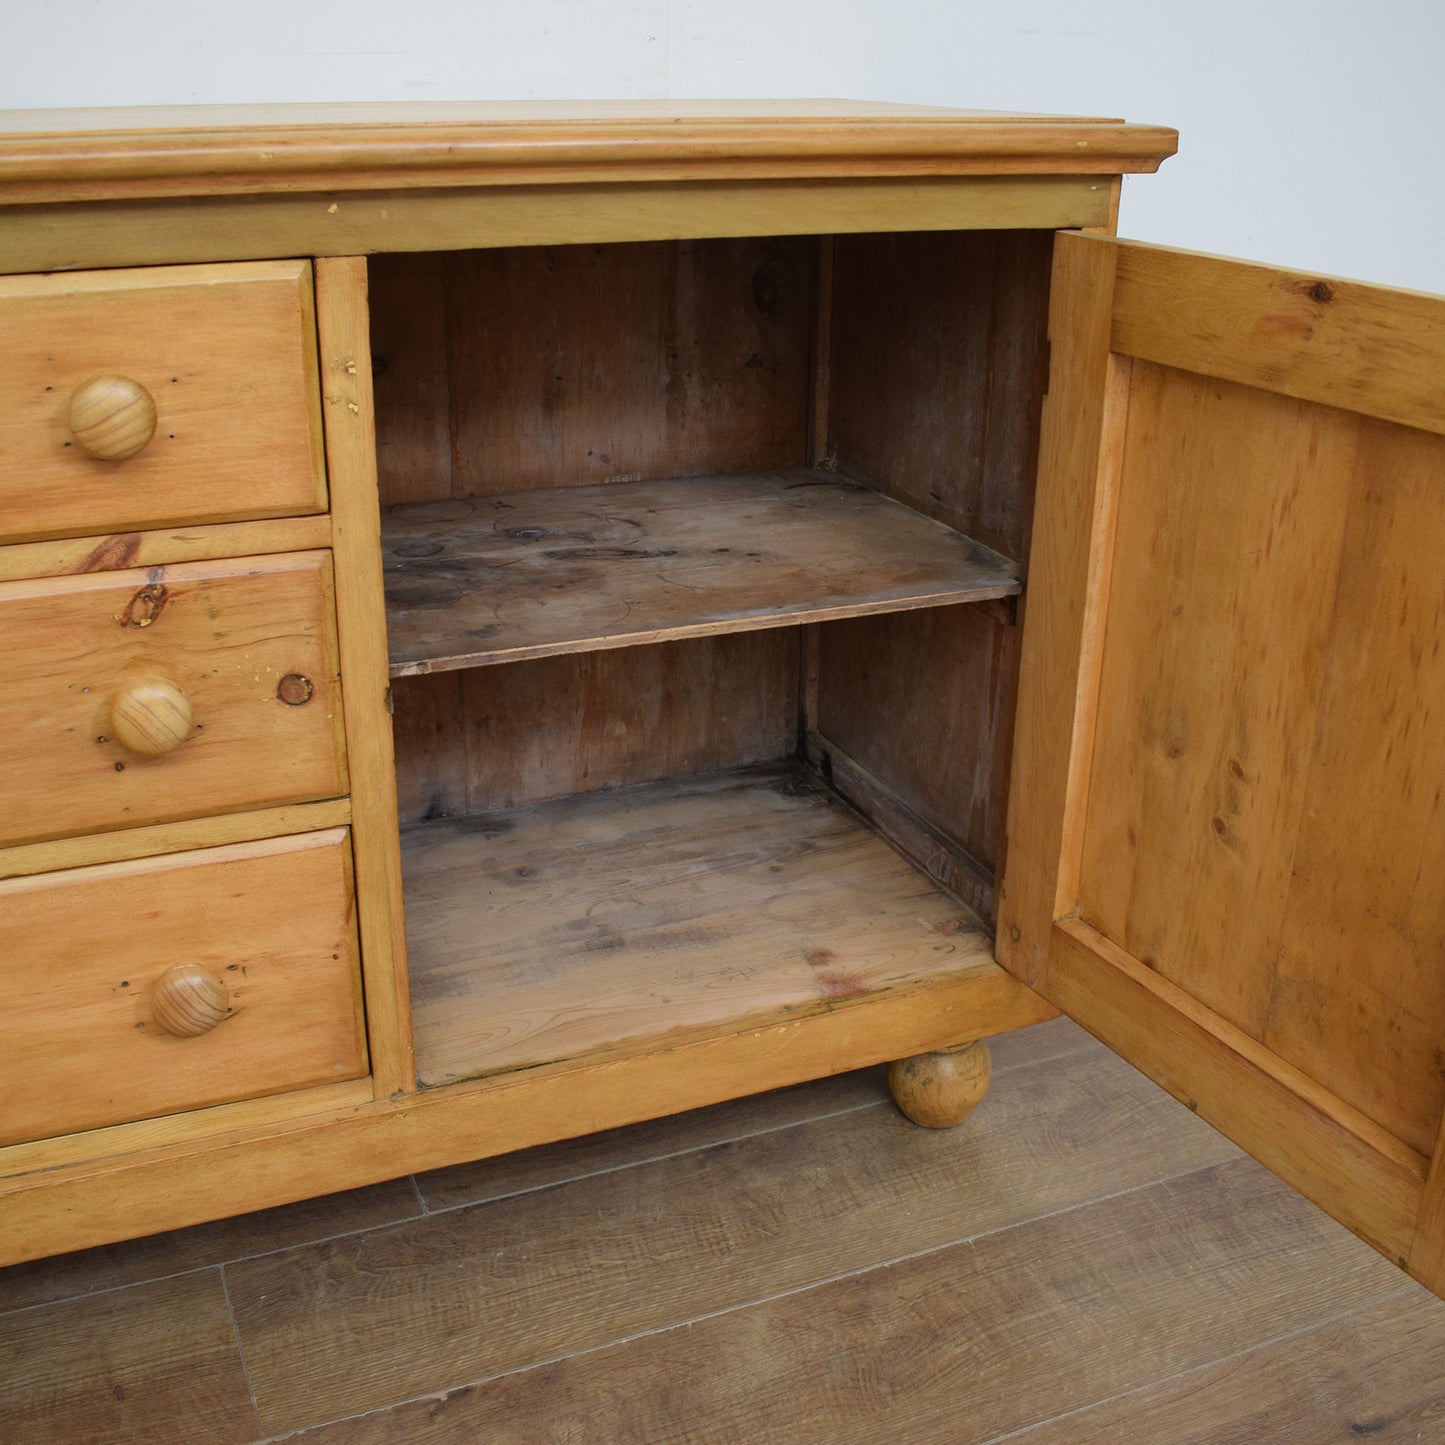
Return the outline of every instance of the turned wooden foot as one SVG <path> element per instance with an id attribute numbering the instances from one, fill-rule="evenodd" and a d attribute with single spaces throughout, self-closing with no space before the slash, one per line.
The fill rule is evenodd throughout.
<path id="1" fill-rule="evenodd" d="M 980 1040 L 946 1050 L 918 1055 L 891 1063 L 887 1072 L 890 1091 L 899 1108 L 913 1122 L 929 1128 L 952 1128 L 968 1117 L 985 1097 L 991 1077 L 991 1057 L 987 1042 Z"/>

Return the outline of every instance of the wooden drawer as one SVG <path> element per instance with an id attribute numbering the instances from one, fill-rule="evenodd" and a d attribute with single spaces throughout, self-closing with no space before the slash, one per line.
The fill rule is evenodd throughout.
<path id="1" fill-rule="evenodd" d="M 346 792 L 345 752 L 333 611 L 330 553 L 320 551 L 215 563 L 196 563 L 0 585 L 0 833 L 0 844 L 13 844 L 268 805 L 338 796 Z"/>
<path id="2" fill-rule="evenodd" d="M 7 1043 L 0 1057 L 0 1144 L 8 1144 L 361 1076 L 366 1073 L 348 830 L 320 832 L 0 882 L 0 957 L 8 1002 Z M 204 970 L 210 985 L 176 972 L 178 964 Z M 177 1034 L 174 1027 L 198 1027 L 217 1020 L 202 1034 Z"/>
<path id="3" fill-rule="evenodd" d="M 314 512 L 326 509 L 310 263 L 287 261 L 0 278 L 0 542 Z M 122 459 L 106 459 L 139 443 L 141 450 Z"/>

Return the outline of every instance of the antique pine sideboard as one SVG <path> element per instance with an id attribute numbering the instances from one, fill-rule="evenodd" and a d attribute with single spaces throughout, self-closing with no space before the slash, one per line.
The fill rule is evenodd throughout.
<path id="1" fill-rule="evenodd" d="M 1444 301 L 1114 240 L 1119 181 L 1172 153 L 1173 131 L 1102 120 L 795 102 L 25 112 L 0 119 L 0 954 L 10 987 L 0 1068 L 0 1263 L 144 1233 L 608 1127 L 887 1059 L 899 1103 L 922 1123 L 957 1122 L 988 1086 L 986 1037 L 1065 1011 L 1433 1289 L 1445 1289 L 1445 656 Z"/>

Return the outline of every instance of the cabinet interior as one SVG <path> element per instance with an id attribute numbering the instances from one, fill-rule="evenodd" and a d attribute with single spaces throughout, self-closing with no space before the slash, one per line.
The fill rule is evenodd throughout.
<path id="1" fill-rule="evenodd" d="M 565 1058 L 655 1047 L 658 1039 L 823 1008 L 958 969 L 987 966 L 1001 851 L 1039 414 L 1046 376 L 1049 233 L 976 231 L 639 243 L 376 256 L 370 265 L 372 343 L 406 909 L 419 1077 L 423 1086 Z"/>

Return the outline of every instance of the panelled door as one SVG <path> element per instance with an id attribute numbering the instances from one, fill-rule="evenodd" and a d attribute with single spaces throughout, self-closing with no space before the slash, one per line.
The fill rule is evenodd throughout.
<path id="1" fill-rule="evenodd" d="M 1445 1292 L 1445 429 L 1445 300 L 1080 234 L 1058 237 L 1051 314 L 1052 370 L 1044 424 L 998 948 L 1005 966 L 1437 1293 Z"/>

